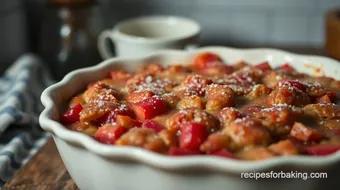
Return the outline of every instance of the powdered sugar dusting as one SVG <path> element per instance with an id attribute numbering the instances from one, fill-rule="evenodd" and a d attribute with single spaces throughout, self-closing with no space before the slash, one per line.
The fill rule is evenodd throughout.
<path id="1" fill-rule="evenodd" d="M 152 76 L 148 75 L 145 80 L 146 83 L 151 83 L 153 79 Z"/>
<path id="2" fill-rule="evenodd" d="M 155 94 L 160 95 L 165 93 L 175 85 L 174 82 L 171 81 L 167 79 L 154 79 L 150 76 L 148 76 L 145 78 L 145 82 L 139 85 L 136 85 L 133 87 L 135 92 L 145 91 L 149 91 L 154 93 Z"/>
<path id="3" fill-rule="evenodd" d="M 242 123 L 248 119 L 250 117 L 248 116 L 244 116 L 246 117 L 238 118 L 233 122 L 236 123 Z"/>

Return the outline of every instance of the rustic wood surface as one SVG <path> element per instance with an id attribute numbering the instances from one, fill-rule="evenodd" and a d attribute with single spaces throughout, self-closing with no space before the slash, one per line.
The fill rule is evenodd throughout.
<path id="1" fill-rule="evenodd" d="M 49 139 L 48 141 L 29 162 L 14 175 L 11 180 L 6 183 L 3 187 L 3 190 L 24 190 L 28 189 L 41 190 L 78 190 L 78 188 L 67 171 L 63 163 L 55 145 L 53 139 Z M 315 48 L 297 47 L 290 48 L 288 47 L 279 47 L 282 49 L 293 52 L 305 54 L 316 54 L 320 55 L 323 54 L 322 49 Z"/>
<path id="2" fill-rule="evenodd" d="M 12 179 L 5 184 L 2 189 L 5 190 L 69 190 L 78 190 L 78 188 L 67 171 L 62 161 L 58 151 L 52 138 L 47 141 L 47 142 L 32 159 L 28 161 L 28 163 L 15 174 Z"/>

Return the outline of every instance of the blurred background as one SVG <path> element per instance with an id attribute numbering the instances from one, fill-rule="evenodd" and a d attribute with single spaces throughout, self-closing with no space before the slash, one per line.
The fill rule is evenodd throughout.
<path id="1" fill-rule="evenodd" d="M 239 47 L 283 47 L 287 46 L 315 48 L 322 48 L 325 40 L 324 35 L 325 14 L 327 10 L 340 5 L 340 0 L 98 0 L 91 16 L 92 28 L 97 31 L 112 27 L 120 20 L 136 16 L 162 14 L 186 16 L 197 20 L 202 26 L 201 45 L 223 45 Z M 41 0 L 0 0 L 0 72 L 6 68 L 21 54 L 28 51 L 36 53 L 43 57 L 51 57 L 49 53 L 42 51 L 57 38 L 50 31 L 59 32 L 61 22 L 57 12 L 49 7 L 47 1 Z"/>
<path id="2" fill-rule="evenodd" d="M 270 47 L 283 49 L 299 53 L 316 54 L 323 54 L 340 60 L 340 4 L 340 0 L 0 0 L 0 121 L 0 155 L 4 159 L 0 159 L 0 188 L 7 181 L 11 179 L 12 174 L 29 160 L 47 140 L 49 136 L 42 134 L 36 135 L 32 129 L 38 126 L 38 116 L 43 107 L 39 102 L 42 90 L 55 81 L 50 79 L 50 72 L 57 81 L 71 70 L 96 64 L 101 61 L 97 48 L 97 37 L 101 31 L 111 28 L 122 20 L 134 17 L 150 15 L 174 15 L 192 18 L 202 26 L 200 46 L 219 45 L 248 48 L 257 47 Z M 63 185 L 68 186 L 76 185 L 70 181 L 71 177 L 68 174 L 51 139 L 45 147 L 26 169 L 13 178 L 9 189 L 18 188 L 39 189 L 37 185 L 42 185 L 46 189 L 63 189 Z M 330 18 L 328 13 L 331 9 L 339 7 Z M 331 179 L 333 184 L 339 182 L 334 174 Z M 47 186 L 52 181 L 57 185 Z M 31 52 L 35 56 L 25 56 Z M 333 171 L 338 172 L 335 166 Z M 10 67 L 4 75 L 5 70 Z"/>

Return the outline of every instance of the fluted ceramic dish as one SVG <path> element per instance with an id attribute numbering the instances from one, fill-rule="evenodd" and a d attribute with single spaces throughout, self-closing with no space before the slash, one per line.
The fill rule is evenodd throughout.
<path id="1" fill-rule="evenodd" d="M 301 190 L 318 189 L 322 187 L 333 187 L 332 175 L 339 176 L 340 152 L 324 157 L 299 156 L 279 157 L 262 161 L 250 161 L 234 160 L 209 156 L 171 157 L 154 153 L 140 148 L 130 147 L 122 147 L 102 144 L 87 135 L 69 130 L 59 123 L 59 117 L 68 99 L 85 88 L 88 83 L 104 78 L 109 71 L 120 68 L 135 71 L 145 64 L 158 62 L 165 65 L 182 63 L 189 64 L 196 53 L 209 51 L 219 54 L 225 62 L 232 63 L 241 60 L 254 64 L 267 60 L 273 68 L 287 62 L 291 63 L 298 71 L 313 75 L 322 74 L 339 79 L 340 63 L 334 60 L 325 57 L 300 55 L 273 49 L 236 49 L 224 47 L 206 47 L 191 51 L 181 51 L 169 50 L 158 52 L 149 56 L 131 59 L 123 58 L 115 58 L 109 59 L 93 67 L 76 70 L 70 73 L 60 82 L 49 87 L 42 93 L 41 100 L 46 109 L 40 114 L 40 123 L 43 129 L 52 133 L 59 152 L 70 174 L 80 189 L 85 190 L 207 190 L 221 190 L 229 189 L 233 190 L 268 189 L 297 189 Z M 314 179 L 308 180 L 300 179 L 247 179 L 241 178 L 241 172 L 267 172 L 275 171 L 312 172 L 328 172 L 328 179 L 318 180 Z M 322 72 L 316 72 L 316 68 L 322 68 Z"/>

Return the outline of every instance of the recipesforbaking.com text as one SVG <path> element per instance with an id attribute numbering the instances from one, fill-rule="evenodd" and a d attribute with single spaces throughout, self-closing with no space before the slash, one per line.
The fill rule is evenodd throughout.
<path id="1" fill-rule="evenodd" d="M 293 171 L 287 172 L 283 172 L 285 171 L 277 172 L 272 171 L 268 172 L 247 172 L 241 173 L 241 178 L 248 179 L 257 179 L 255 180 L 262 179 L 270 179 L 274 178 L 283 179 L 301 179 L 305 180 L 310 179 L 318 179 L 327 178 L 327 173 L 323 172 L 310 172 L 312 173 L 304 172 Z"/>

